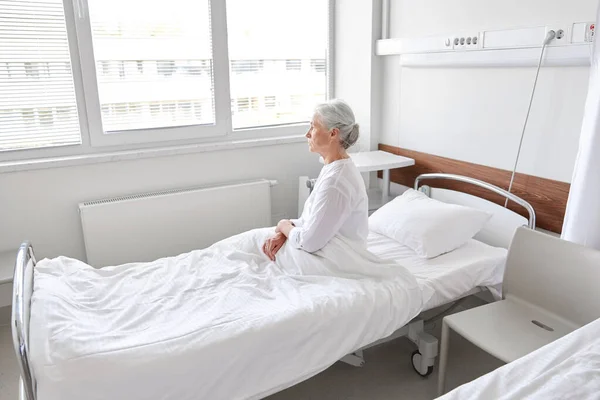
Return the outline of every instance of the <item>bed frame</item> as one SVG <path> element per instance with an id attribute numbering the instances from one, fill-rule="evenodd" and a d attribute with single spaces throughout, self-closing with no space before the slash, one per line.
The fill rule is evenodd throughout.
<path id="1" fill-rule="evenodd" d="M 492 212 L 493 216 L 485 228 L 475 238 L 491 245 L 507 248 L 514 233 L 518 226 L 527 225 L 530 229 L 535 229 L 535 212 L 529 203 L 503 189 L 485 182 L 464 176 L 439 173 L 419 175 L 416 179 L 414 188 L 423 192 L 432 198 L 445 202 L 466 205 Z M 33 273 L 36 263 L 32 245 L 27 240 L 21 246 L 17 254 L 14 274 L 11 324 L 14 347 L 20 371 L 19 400 L 37 400 L 35 377 L 30 365 L 29 352 L 29 328 L 31 299 L 33 292 Z M 429 375 L 432 371 L 438 351 L 438 342 L 436 338 L 425 332 L 425 320 L 417 318 L 387 338 L 382 339 L 344 357 L 341 361 L 360 367 L 365 363 L 361 352 L 367 348 L 399 337 L 406 336 L 417 345 L 418 349 L 412 355 L 413 366 L 416 372 L 423 376 Z M 429 186 L 419 186 L 422 181 L 440 179 L 458 181 L 475 185 L 493 192 L 524 207 L 529 215 L 528 219 L 494 203 L 465 193 L 444 189 L 433 188 Z M 309 180 L 306 185 L 312 190 L 314 180 Z M 470 295 L 472 291 L 462 297 Z"/>
<path id="2" fill-rule="evenodd" d="M 513 194 L 503 189 L 483 181 L 461 175 L 439 173 L 421 174 L 415 180 L 414 189 L 423 192 L 429 197 L 443 202 L 462 205 L 491 212 L 492 216 L 484 228 L 474 238 L 495 247 L 502 247 L 508 249 L 517 227 L 524 226 L 535 229 L 535 212 L 533 208 L 528 202 Z M 388 337 L 366 346 L 351 354 L 344 357 L 341 361 L 354 366 L 364 366 L 363 350 L 376 345 L 401 337 L 406 336 L 419 348 L 413 352 L 411 356 L 413 367 L 418 374 L 425 377 L 432 373 L 436 358 L 438 354 L 438 339 L 425 332 L 427 323 L 440 318 L 449 313 L 459 305 L 461 300 L 469 296 L 485 290 L 485 288 L 475 288 L 453 301 L 444 311 L 427 320 L 418 317 Z M 452 190 L 437 188 L 426 185 L 420 185 L 425 181 L 434 181 L 437 180 L 456 181 L 474 185 L 497 194 L 523 207 L 528 215 L 528 219 L 500 205 L 467 193 Z M 315 180 L 312 180 L 306 184 L 312 190 Z"/>

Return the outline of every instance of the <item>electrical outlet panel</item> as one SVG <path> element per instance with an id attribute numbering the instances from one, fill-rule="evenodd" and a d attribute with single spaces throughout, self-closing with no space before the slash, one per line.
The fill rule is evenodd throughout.
<path id="1" fill-rule="evenodd" d="M 554 39 L 550 41 L 549 46 L 561 45 L 565 45 L 571 43 L 572 31 L 572 27 L 565 25 L 559 25 L 555 26 L 550 26 L 546 27 L 546 35 L 550 29 L 555 31 L 555 35 Z"/>
<path id="2" fill-rule="evenodd" d="M 581 22 L 579 23 L 575 23 L 572 25 L 571 38 L 572 43 L 582 43 L 591 42 L 594 40 L 595 32 L 595 22 Z"/>
<path id="3" fill-rule="evenodd" d="M 446 38 L 445 43 L 445 47 L 449 49 L 456 50 L 472 50 L 480 48 L 480 36 L 478 33 L 473 35 L 466 35 L 454 36 Z"/>

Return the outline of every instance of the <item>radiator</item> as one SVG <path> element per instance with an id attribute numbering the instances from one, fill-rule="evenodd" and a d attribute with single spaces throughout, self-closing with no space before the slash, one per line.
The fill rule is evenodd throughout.
<path id="1" fill-rule="evenodd" d="M 150 261 L 163 257 L 176 255 L 193 250 L 207 247 L 219 240 L 254 228 L 271 226 L 271 186 L 277 182 L 265 180 L 199 188 L 193 188 L 135 195 L 81 203 L 79 207 L 87 260 L 90 265 L 97 267 L 133 262 Z"/>
<path id="2" fill-rule="evenodd" d="M 300 176 L 299 179 L 298 203 L 298 219 L 302 214 L 305 203 L 313 189 L 317 179 L 312 179 L 306 176 Z"/>

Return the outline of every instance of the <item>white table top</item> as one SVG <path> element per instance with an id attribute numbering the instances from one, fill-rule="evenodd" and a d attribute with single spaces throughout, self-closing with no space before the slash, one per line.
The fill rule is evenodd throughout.
<path id="1" fill-rule="evenodd" d="M 14 251 L 0 252 L 0 284 L 9 283 L 7 282 L 12 282 L 13 278 L 15 262 L 16 260 L 17 250 Z"/>
<path id="2" fill-rule="evenodd" d="M 362 152 L 349 154 L 360 172 L 367 172 L 385 170 L 405 167 L 414 165 L 415 163 L 414 159 L 396 155 L 383 151 L 378 151 Z"/>

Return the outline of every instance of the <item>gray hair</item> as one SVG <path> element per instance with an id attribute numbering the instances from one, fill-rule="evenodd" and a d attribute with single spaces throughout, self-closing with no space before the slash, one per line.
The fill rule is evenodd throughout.
<path id="1" fill-rule="evenodd" d="M 359 137 L 359 125 L 355 121 L 355 117 L 353 111 L 347 103 L 339 99 L 334 99 L 327 102 L 317 105 L 315 109 L 315 114 L 328 130 L 338 127 L 340 139 L 340 145 L 345 149 L 347 149 L 356 143 Z"/>

